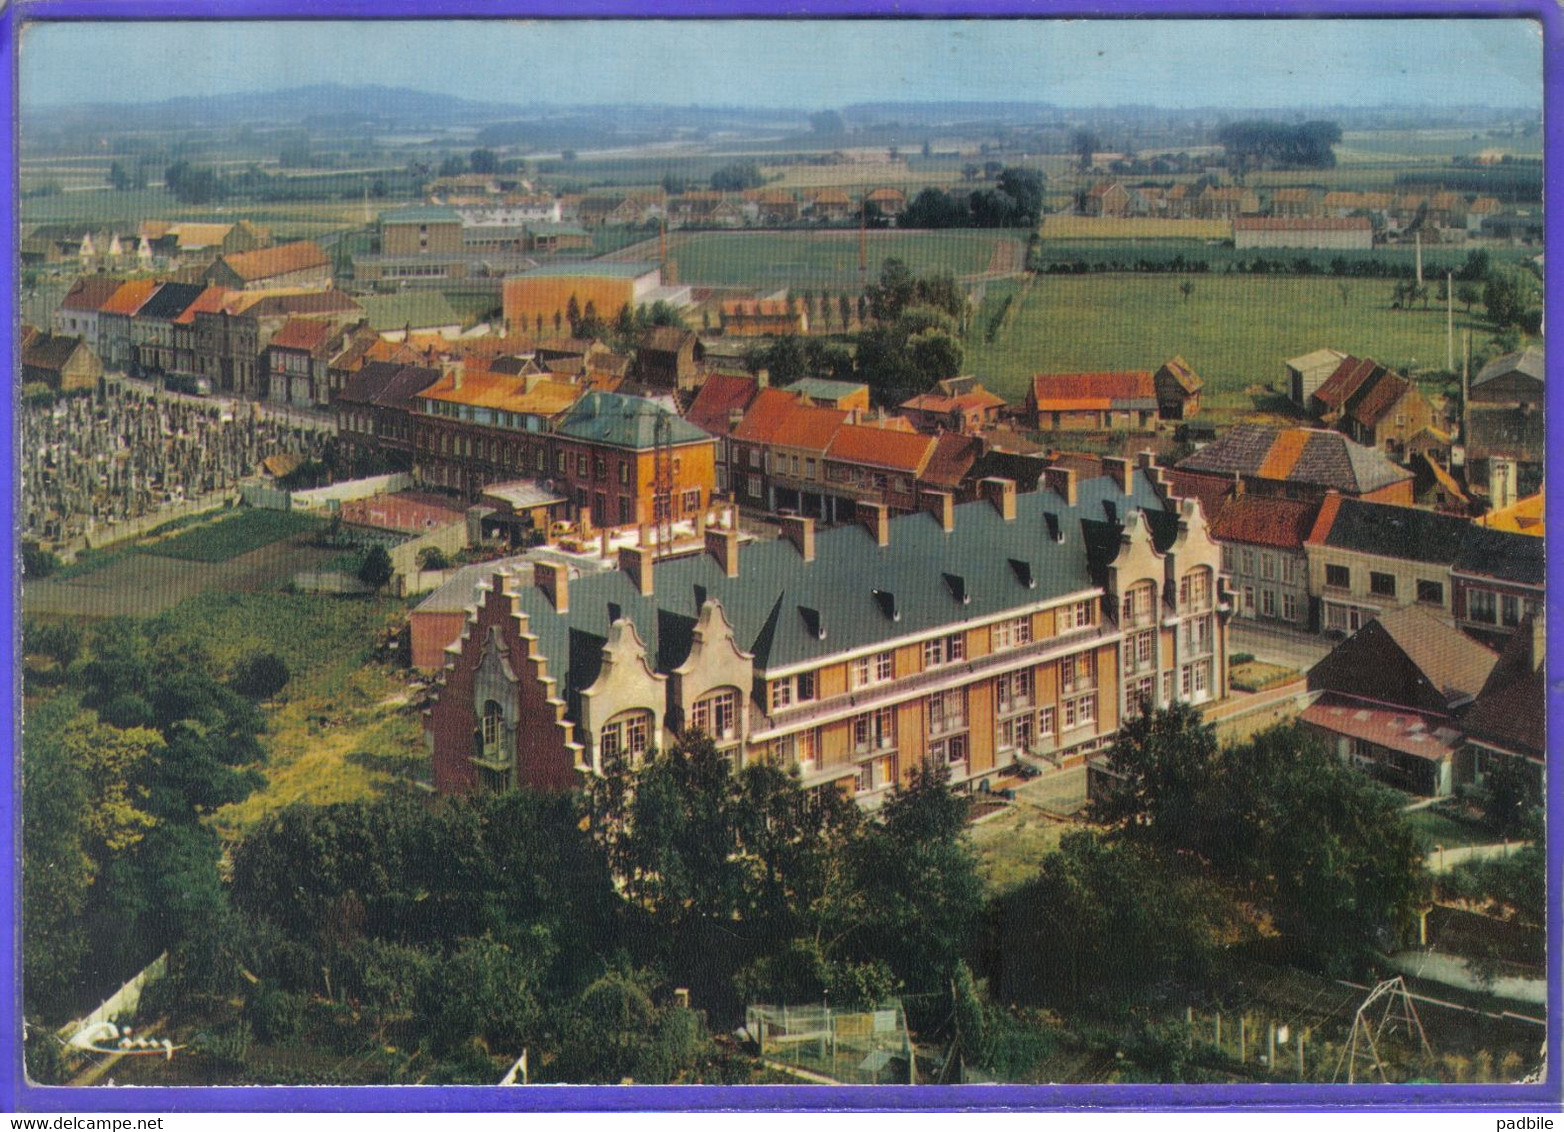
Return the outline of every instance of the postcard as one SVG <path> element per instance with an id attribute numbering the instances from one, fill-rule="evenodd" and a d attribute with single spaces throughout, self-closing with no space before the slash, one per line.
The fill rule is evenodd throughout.
<path id="1" fill-rule="evenodd" d="M 69 7 L 11 8 L 17 107 L 15 476 L 20 1000 L 9 1021 L 18 1111 L 195 1110 L 934 1107 L 1557 1104 L 1557 873 L 1549 883 L 1543 48 L 1557 13 L 1372 18 L 1161 18 L 583 19 L 174 19 L 103 20 Z"/>

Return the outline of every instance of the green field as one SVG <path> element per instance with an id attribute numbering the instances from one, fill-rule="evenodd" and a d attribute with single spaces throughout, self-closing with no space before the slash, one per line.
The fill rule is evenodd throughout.
<path id="1" fill-rule="evenodd" d="M 915 273 L 924 274 L 942 270 L 954 272 L 958 277 L 985 272 L 1001 239 L 1025 241 L 1027 232 L 1007 230 L 877 231 L 867 233 L 867 278 L 858 271 L 859 232 L 850 230 L 816 232 L 775 231 L 674 233 L 669 236 L 669 257 L 677 262 L 678 278 L 684 284 L 770 288 L 836 288 L 857 290 L 878 276 L 880 266 L 886 258 L 902 258 Z"/>
<path id="2" fill-rule="evenodd" d="M 167 189 L 157 188 L 119 192 L 107 188 L 62 193 L 50 196 L 26 198 L 19 201 L 20 220 L 24 230 L 38 223 L 101 224 L 133 229 L 146 219 L 232 223 L 244 218 L 271 229 L 275 238 L 313 238 L 335 231 L 362 226 L 364 210 L 362 201 L 277 202 L 239 201 L 199 206 L 180 204 Z M 374 201 L 371 206 L 374 212 L 404 206 L 406 201 Z"/>
<path id="3" fill-rule="evenodd" d="M 300 513 L 257 509 L 246 509 L 212 522 L 184 530 L 166 539 L 149 543 L 143 547 L 143 552 L 166 557 L 205 562 L 222 562 L 309 530 L 317 529 L 321 520 Z"/>
<path id="4" fill-rule="evenodd" d="M 1374 358 L 1388 365 L 1425 370 L 1444 367 L 1446 315 L 1442 309 L 1390 310 L 1392 281 L 1243 275 L 1144 275 L 1107 273 L 1037 277 L 1035 282 L 1007 281 L 991 284 L 966 340 L 966 368 L 1001 396 L 1020 402 L 1033 373 L 1155 368 L 1170 357 L 1180 354 L 1206 381 L 1203 407 L 1229 412 L 1256 408 L 1257 395 L 1245 391 L 1284 380 L 1283 360 L 1326 346 Z M 1489 326 L 1458 311 L 1454 320 L 1458 351 L 1462 330 L 1470 326 L 1478 343 L 1490 336 Z M 986 340 L 989 324 L 1007 295 L 1015 296 L 1007 319 L 991 343 Z M 1195 284 L 1187 299 L 1178 288 L 1185 279 Z"/>

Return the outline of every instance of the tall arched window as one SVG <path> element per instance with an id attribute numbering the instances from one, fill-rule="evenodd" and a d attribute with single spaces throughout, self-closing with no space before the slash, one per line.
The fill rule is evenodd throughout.
<path id="1" fill-rule="evenodd" d="M 729 687 L 714 690 L 696 701 L 691 712 L 691 726 L 701 730 L 719 744 L 738 739 L 738 715 L 739 695 L 737 689 Z"/>
<path id="2" fill-rule="evenodd" d="M 1202 566 L 1191 570 L 1183 575 L 1179 584 L 1179 608 L 1181 613 L 1200 612 L 1210 607 L 1213 595 L 1212 572 L 1209 567 Z"/>
<path id="3" fill-rule="evenodd" d="M 1152 624 L 1155 620 L 1156 586 L 1154 582 L 1144 581 L 1133 585 L 1124 592 L 1121 601 L 1121 626 L 1127 627 Z"/>
<path id="4" fill-rule="evenodd" d="M 481 732 L 482 756 L 486 759 L 493 761 L 500 757 L 500 750 L 503 725 L 503 714 L 500 704 L 492 699 L 485 702 L 481 718 Z"/>

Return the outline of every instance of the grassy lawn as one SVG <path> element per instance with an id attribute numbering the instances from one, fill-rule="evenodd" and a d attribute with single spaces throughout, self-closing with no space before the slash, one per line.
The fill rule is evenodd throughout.
<path id="1" fill-rule="evenodd" d="M 1485 844 L 1495 840 L 1494 836 L 1476 825 L 1453 820 L 1429 808 L 1405 814 L 1405 819 L 1423 842 L 1427 851 L 1432 851 L 1435 845 L 1441 845 L 1448 849 L 1468 845 Z"/>
<path id="2" fill-rule="evenodd" d="M 1028 805 L 1017 804 L 995 817 L 971 827 L 971 837 L 978 854 L 978 868 L 988 894 L 994 896 L 1011 890 L 1035 876 L 1044 858 L 1057 850 L 1062 836 L 1081 826 L 1047 817 Z"/>
<path id="3" fill-rule="evenodd" d="M 685 284 L 736 285 L 769 288 L 833 287 L 855 291 L 878 277 L 881 263 L 888 258 L 902 258 L 916 275 L 945 270 L 960 276 L 985 272 L 999 239 L 1026 239 L 1027 232 L 1010 230 L 876 231 L 867 234 L 867 279 L 858 272 L 858 231 L 838 230 L 816 232 L 796 231 L 675 233 L 669 236 L 669 256 L 677 261 L 679 279 Z"/>
<path id="4" fill-rule="evenodd" d="M 145 544 L 144 552 L 161 556 L 205 562 L 221 562 L 318 527 L 322 520 L 299 513 L 258 509 L 244 509 L 206 524 L 183 530 L 171 537 Z"/>
<path id="5" fill-rule="evenodd" d="M 269 758 L 261 768 L 267 784 L 242 802 L 216 811 L 212 822 L 226 837 L 239 836 L 269 815 L 293 803 L 325 804 L 370 798 L 408 778 L 424 777 L 427 766 L 419 718 L 405 704 L 406 685 L 400 674 L 374 662 L 375 641 L 405 616 L 405 607 L 395 601 L 374 601 L 317 595 L 208 593 L 181 603 L 162 618 L 177 631 L 202 641 L 217 667 L 225 671 L 251 652 L 271 651 L 283 659 L 292 676 L 278 702 L 268 707 L 268 731 L 261 737 Z"/>
<path id="6" fill-rule="evenodd" d="M 1326 346 L 1372 357 L 1396 367 L 1442 365 L 1445 355 L 1445 316 L 1442 310 L 1391 311 L 1389 280 L 1336 280 L 1332 278 L 1212 274 L 1191 276 L 1107 274 L 1040 276 L 1023 295 L 1021 282 L 993 283 L 967 337 L 965 371 L 976 373 L 995 392 L 1019 403 L 1033 373 L 1154 368 L 1179 354 L 1206 380 L 1203 407 L 1222 415 L 1254 409 L 1265 385 L 1283 386 L 1283 360 Z M 991 343 L 985 340 L 990 321 L 1007 294 L 1016 296 L 1004 326 Z M 1491 333 L 1485 324 L 1459 313 L 1455 318 L 1457 337 L 1469 325 L 1480 342 Z M 1187 299 L 1178 289 L 1186 279 L 1195 284 Z M 1343 282 L 1348 292 L 1345 304 L 1339 288 Z"/>

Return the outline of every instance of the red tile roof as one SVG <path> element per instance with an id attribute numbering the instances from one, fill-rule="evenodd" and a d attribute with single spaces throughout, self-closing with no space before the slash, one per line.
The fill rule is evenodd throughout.
<path id="1" fill-rule="evenodd" d="M 1131 371 L 1060 374 L 1034 374 L 1031 389 L 1032 400 L 1038 409 L 1050 411 L 1070 411 L 1076 409 L 1109 408 L 1108 402 L 1148 400 L 1154 403 L 1156 398 L 1154 377 L 1151 371 Z"/>
<path id="2" fill-rule="evenodd" d="M 830 460 L 907 472 L 916 475 L 924 469 L 934 449 L 934 439 L 924 434 L 899 432 L 862 425 L 843 425 L 836 432 L 825 455 Z"/>
<path id="3" fill-rule="evenodd" d="M 1310 532 L 1319 507 L 1317 502 L 1260 497 L 1250 494 L 1228 496 L 1212 519 L 1210 534 L 1218 540 L 1247 543 L 1301 552 Z"/>
<path id="4" fill-rule="evenodd" d="M 271 346 L 277 348 L 313 351 L 323 346 L 332 334 L 332 324 L 320 320 L 301 318 L 290 318 L 273 336 L 270 341 Z"/>
<path id="5" fill-rule="evenodd" d="M 198 313 L 218 313 L 224 307 L 228 294 L 222 287 L 209 286 L 177 317 L 173 320 L 175 324 L 186 325 L 193 323 Z"/>
<path id="6" fill-rule="evenodd" d="M 778 446 L 825 452 L 837 432 L 848 418 L 847 411 L 810 406 L 799 405 L 786 412 L 772 437 L 772 443 Z"/>
<path id="7" fill-rule="evenodd" d="M 88 276 L 78 279 L 59 305 L 61 310 L 84 311 L 98 311 L 116 293 L 122 281 L 103 276 Z"/>
<path id="8" fill-rule="evenodd" d="M 743 375 L 711 374 L 703 383 L 685 415 L 686 420 L 716 436 L 727 436 L 734 427 L 732 416 L 735 412 L 742 413 L 756 396 L 759 388 L 755 378 Z"/>
<path id="9" fill-rule="evenodd" d="M 329 267 L 331 261 L 325 252 L 312 241 L 300 241 L 269 248 L 223 256 L 219 259 L 242 280 L 249 282 L 316 268 Z"/>
<path id="10" fill-rule="evenodd" d="M 756 443 L 770 443 L 790 409 L 798 404 L 798 397 L 794 394 L 778 389 L 767 388 L 760 391 L 750 404 L 743 419 L 730 435 L 735 439 Z"/>
<path id="11" fill-rule="evenodd" d="M 151 296 L 160 285 L 158 281 L 147 279 L 125 281 L 99 309 L 101 314 L 114 314 L 133 315 Z"/>
<path id="12" fill-rule="evenodd" d="M 1349 410 L 1350 416 L 1365 426 L 1373 427 L 1396 405 L 1413 390 L 1408 381 L 1389 371 L 1383 371 L 1367 390 L 1366 389 Z"/>
<path id="13" fill-rule="evenodd" d="M 935 438 L 935 447 L 920 477 L 923 483 L 949 490 L 958 488 L 982 451 L 982 441 L 978 438 L 958 433 L 943 433 Z"/>

